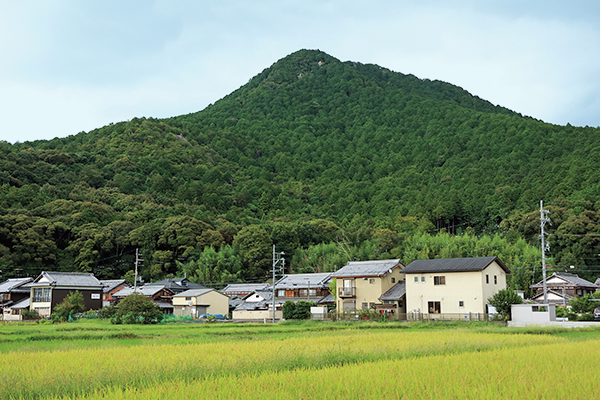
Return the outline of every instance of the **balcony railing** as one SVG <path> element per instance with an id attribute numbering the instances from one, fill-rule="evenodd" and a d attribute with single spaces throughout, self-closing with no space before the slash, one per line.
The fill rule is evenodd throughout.
<path id="1" fill-rule="evenodd" d="M 338 289 L 338 295 L 340 298 L 349 297 L 356 297 L 356 288 L 354 287 L 343 287 Z"/>

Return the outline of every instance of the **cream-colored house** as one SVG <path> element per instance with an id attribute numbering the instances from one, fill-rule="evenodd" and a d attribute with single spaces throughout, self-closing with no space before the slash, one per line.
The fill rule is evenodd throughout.
<path id="1" fill-rule="evenodd" d="M 435 314 L 450 314 L 463 315 L 467 313 L 487 313 L 487 303 L 489 298 L 499 291 L 506 288 L 506 276 L 510 271 L 498 257 L 479 257 L 475 258 L 465 258 L 422 260 L 414 261 L 402 271 L 406 276 L 406 305 L 408 313 Z"/>
<path id="2" fill-rule="evenodd" d="M 219 314 L 227 316 L 229 311 L 229 297 L 213 289 L 205 288 L 203 289 L 193 289 L 182 292 L 172 297 L 174 315 L 179 316 L 185 316 L 189 315 L 196 319 L 201 315 L 212 315 Z"/>
<path id="3" fill-rule="evenodd" d="M 390 260 L 382 260 L 351 262 L 331 275 L 336 279 L 336 307 L 338 312 L 351 311 L 359 309 L 375 309 L 380 307 L 385 303 L 379 298 L 396 285 L 402 285 L 404 280 L 403 265 L 399 259 L 394 259 Z M 393 311 L 396 313 L 404 313 L 404 298 L 396 300 L 395 306 L 400 308 Z M 394 305 L 391 301 L 389 305 L 390 310 Z"/>

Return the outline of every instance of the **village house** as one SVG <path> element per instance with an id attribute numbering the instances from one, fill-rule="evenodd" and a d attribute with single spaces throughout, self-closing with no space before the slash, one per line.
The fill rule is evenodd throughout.
<path id="1" fill-rule="evenodd" d="M 269 320 L 273 318 L 272 304 L 273 305 L 272 289 L 268 288 L 265 290 L 258 290 L 250 294 L 243 298 L 243 302 L 234 309 L 232 313 L 232 319 L 235 321 L 260 321 Z M 275 320 L 282 320 L 282 307 L 283 301 L 280 299 L 279 301 L 275 300 Z"/>
<path id="2" fill-rule="evenodd" d="M 30 298 L 28 297 L 3 308 L 3 321 L 22 321 L 23 317 L 22 312 L 30 310 Z"/>
<path id="3" fill-rule="evenodd" d="M 570 299 L 583 296 L 597 291 L 600 287 L 594 283 L 588 281 L 575 274 L 563 272 L 557 272 L 546 278 L 547 295 L 548 303 L 553 304 L 560 304 L 567 305 Z M 544 301 L 543 286 L 543 280 L 529 287 L 537 291 L 531 300 L 542 303 Z"/>
<path id="4" fill-rule="evenodd" d="M 506 288 L 506 275 L 510 271 L 498 257 L 479 257 L 475 258 L 464 258 L 421 260 L 414 261 L 403 270 L 406 277 L 406 306 L 409 313 L 414 313 L 434 315 L 438 318 L 452 319 L 454 317 L 463 319 L 466 314 L 480 314 L 488 314 L 488 308 L 487 301 L 498 291 Z"/>
<path id="5" fill-rule="evenodd" d="M 229 297 L 229 312 L 233 312 L 236 307 L 243 303 L 245 297 L 257 291 L 265 290 L 271 285 L 267 283 L 236 283 L 232 284 L 229 284 L 219 292 Z"/>
<path id="6" fill-rule="evenodd" d="M 37 312 L 42 317 L 49 317 L 53 309 L 65 299 L 71 293 L 78 291 L 83 295 L 84 305 L 84 311 L 91 309 L 99 310 L 102 306 L 102 299 L 103 287 L 99 280 L 91 273 L 57 272 L 48 272 L 44 271 L 31 283 L 27 284 L 30 288 L 30 309 Z"/>
<path id="7" fill-rule="evenodd" d="M 403 272 L 404 265 L 399 259 L 379 260 L 350 262 L 330 276 L 336 279 L 336 292 L 337 296 L 336 307 L 338 312 L 352 312 L 358 309 L 384 310 L 390 313 L 397 314 L 405 312 L 404 295 L 404 282 L 405 276 Z M 394 290 L 389 292 L 394 286 Z"/>
<path id="8" fill-rule="evenodd" d="M 13 278 L 5 281 L 0 284 L 0 307 L 4 309 L 4 308 L 9 307 L 22 300 L 29 298 L 30 294 L 30 288 L 26 285 L 33 281 L 33 278 Z"/>
<path id="9" fill-rule="evenodd" d="M 148 298 L 159 307 L 160 311 L 166 314 L 172 314 L 173 312 L 172 298 L 174 294 L 172 291 L 161 284 L 147 284 L 141 287 L 126 287 L 117 292 L 112 295 L 117 301 L 117 305 L 124 298 L 134 293 L 138 293 Z"/>
<path id="10" fill-rule="evenodd" d="M 220 315 L 227 316 L 229 312 L 229 297 L 213 289 L 205 288 L 203 289 L 193 289 L 182 292 L 173 296 L 173 313 L 177 316 L 190 316 L 193 318 L 198 318 L 202 315 Z"/>
<path id="11" fill-rule="evenodd" d="M 102 299 L 103 307 L 114 305 L 118 300 L 112 296 L 122 289 L 130 285 L 123 279 L 118 280 L 99 280 L 103 286 L 103 297 Z"/>

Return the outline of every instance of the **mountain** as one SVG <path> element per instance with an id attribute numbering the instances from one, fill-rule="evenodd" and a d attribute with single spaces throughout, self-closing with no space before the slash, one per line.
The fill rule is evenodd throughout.
<path id="1" fill-rule="evenodd" d="M 11 145 L 0 143 L 0 205 L 4 219 L 0 223 L 0 267 L 13 271 L 18 264 L 24 271 L 36 271 L 48 265 L 58 268 L 88 270 L 109 277 L 126 273 L 134 246 L 142 247 L 153 257 L 148 262 L 148 276 L 160 277 L 177 270 L 176 260 L 184 260 L 210 246 L 240 245 L 246 232 L 258 242 L 278 241 L 287 243 L 291 250 L 332 241 L 341 234 L 349 242 L 359 244 L 372 238 L 374 229 L 385 229 L 399 235 L 398 221 L 411 220 L 421 229 L 494 234 L 501 231 L 533 241 L 532 214 L 542 199 L 555 208 L 559 218 L 556 230 L 569 221 L 570 232 L 597 229 L 597 201 L 600 190 L 600 129 L 551 125 L 492 104 L 446 82 L 423 80 L 374 65 L 340 61 L 318 50 L 301 50 L 281 59 L 234 92 L 197 113 L 160 120 L 137 118 L 66 138 Z M 555 257 L 575 257 L 573 240 L 562 238 Z M 588 254 L 598 253 L 595 242 L 576 254 L 580 263 L 592 264 Z M 243 231 L 250 226 L 262 228 L 264 233 Z M 269 236 L 260 240 L 249 233 Z"/>

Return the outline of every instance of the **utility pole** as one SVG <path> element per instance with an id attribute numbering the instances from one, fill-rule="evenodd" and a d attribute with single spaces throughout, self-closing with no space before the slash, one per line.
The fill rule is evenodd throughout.
<path id="1" fill-rule="evenodd" d="M 135 270 L 134 277 L 134 292 L 137 292 L 138 271 L 138 264 L 144 259 L 140 259 L 139 256 L 141 255 L 139 252 L 139 248 L 136 248 Z"/>
<path id="2" fill-rule="evenodd" d="M 543 202 L 544 201 L 540 200 L 540 219 L 541 233 L 540 237 L 541 239 L 542 261 L 543 290 L 544 298 L 544 304 L 548 303 L 547 293 L 546 272 L 546 268 L 545 251 L 549 249 L 549 244 L 545 240 L 545 236 L 544 227 L 546 223 L 550 223 L 550 219 L 548 217 L 549 211 L 543 209 Z"/>
<path id="3" fill-rule="evenodd" d="M 272 292 L 272 319 L 273 325 L 275 322 L 275 314 L 276 310 L 275 299 L 276 290 L 275 289 L 277 263 L 282 262 L 281 273 L 283 276 L 285 265 L 285 259 L 283 258 L 284 252 L 276 252 L 275 245 L 273 245 L 273 267 L 272 271 L 273 275 Z"/>

